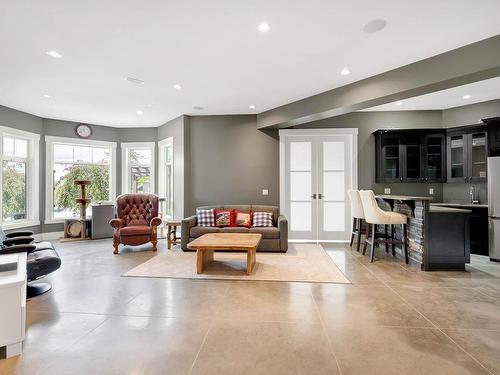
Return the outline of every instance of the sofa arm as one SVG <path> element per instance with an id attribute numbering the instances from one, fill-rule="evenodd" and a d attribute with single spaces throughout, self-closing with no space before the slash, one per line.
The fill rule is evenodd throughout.
<path id="1" fill-rule="evenodd" d="M 277 220 L 277 224 L 280 234 L 280 250 L 285 253 L 288 249 L 288 222 L 285 216 L 280 214 Z"/>
<path id="2" fill-rule="evenodd" d="M 110 221 L 109 223 L 113 228 L 118 229 L 122 228 L 124 225 L 124 221 L 122 219 L 116 218 L 111 220 Z"/>
<path id="3" fill-rule="evenodd" d="M 181 225 L 181 246 L 182 250 L 187 251 L 189 250 L 187 246 L 189 242 L 190 235 L 190 231 L 192 227 L 196 226 L 196 215 L 194 215 L 189 217 L 182 220 Z"/>
<path id="4" fill-rule="evenodd" d="M 151 227 L 155 227 L 159 226 L 162 222 L 162 219 L 159 217 L 153 217 L 155 218 L 151 219 L 150 224 Z"/>
<path id="5" fill-rule="evenodd" d="M 20 245 L 15 245 L 7 247 L 0 249 L 0 255 L 5 254 L 11 254 L 20 253 L 24 252 L 29 253 L 33 252 L 36 248 L 36 246 L 35 245 L 23 244 L 18 244 Z"/>

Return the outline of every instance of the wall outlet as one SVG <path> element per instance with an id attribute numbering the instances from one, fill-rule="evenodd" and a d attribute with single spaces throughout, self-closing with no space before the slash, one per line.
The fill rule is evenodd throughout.
<path id="1" fill-rule="evenodd" d="M 429 188 L 429 193 L 430 195 L 434 195 L 434 189 L 433 188 Z"/>
<path id="2" fill-rule="evenodd" d="M 262 189 L 262 195 L 265 196 L 269 195 L 269 193 L 268 189 Z"/>
<path id="3" fill-rule="evenodd" d="M 384 194 L 391 194 L 391 188 L 384 188 Z"/>

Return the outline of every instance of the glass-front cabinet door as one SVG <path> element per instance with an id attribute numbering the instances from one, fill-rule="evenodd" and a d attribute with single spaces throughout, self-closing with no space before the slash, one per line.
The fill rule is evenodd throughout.
<path id="1" fill-rule="evenodd" d="M 405 135 L 404 150 L 404 167 L 402 168 L 403 172 L 403 178 L 404 182 L 421 182 L 422 155 L 421 144 L 421 136 L 419 132 L 415 134 L 409 134 Z"/>
<path id="2" fill-rule="evenodd" d="M 479 182 L 486 181 L 487 177 L 487 157 L 486 132 L 477 132 L 469 135 L 469 141 L 470 145 L 469 150 L 469 156 L 468 173 L 469 181 L 474 181 Z"/>
<path id="3" fill-rule="evenodd" d="M 424 141 L 423 145 L 424 149 L 423 156 L 424 154 L 424 159 L 422 175 L 422 182 L 445 182 L 445 134 L 429 134 L 424 136 Z"/>
<path id="4" fill-rule="evenodd" d="M 402 173 L 402 154 L 401 150 L 402 148 L 401 135 L 397 134 L 383 134 L 381 137 L 381 178 L 386 182 L 402 182 L 403 178 Z"/>
<path id="5" fill-rule="evenodd" d="M 467 166 L 466 162 L 467 150 L 467 134 L 457 133 L 459 134 L 449 134 L 447 142 L 448 156 L 448 181 L 451 182 L 467 181 L 468 178 L 467 173 Z"/>

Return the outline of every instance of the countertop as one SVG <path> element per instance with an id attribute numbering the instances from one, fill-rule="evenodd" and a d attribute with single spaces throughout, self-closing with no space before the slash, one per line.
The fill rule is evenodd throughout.
<path id="1" fill-rule="evenodd" d="M 488 205 L 486 204 L 482 204 L 462 203 L 431 203 L 431 206 L 451 207 L 464 208 L 477 208 L 475 207 L 482 208 L 488 208 Z"/>
<path id="2" fill-rule="evenodd" d="M 431 213 L 451 213 L 462 214 L 466 213 L 469 214 L 473 212 L 470 209 L 456 208 L 445 207 L 437 205 L 431 205 L 429 209 L 430 214 Z"/>
<path id="3" fill-rule="evenodd" d="M 380 195 L 376 195 L 376 198 L 392 200 L 407 201 L 425 200 L 429 201 L 433 199 L 433 197 L 412 196 L 398 195 L 394 195 L 378 194 Z"/>

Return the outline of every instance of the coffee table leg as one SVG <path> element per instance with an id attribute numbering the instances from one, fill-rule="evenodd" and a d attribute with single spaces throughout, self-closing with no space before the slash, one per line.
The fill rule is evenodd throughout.
<path id="1" fill-rule="evenodd" d="M 214 259 L 214 250 L 212 249 L 205 249 L 203 250 L 197 249 L 197 273 L 199 274 L 203 273 L 203 271 L 209 263 L 211 263 Z"/>
<path id="2" fill-rule="evenodd" d="M 254 249 L 252 250 L 247 250 L 247 269 L 246 274 L 248 275 L 252 274 L 254 265 L 255 265 L 256 255 L 256 250 Z"/>
<path id="3" fill-rule="evenodd" d="M 200 274 L 203 272 L 203 268 L 204 264 L 203 260 L 204 256 L 203 251 L 199 249 L 197 249 L 197 273 Z"/>

